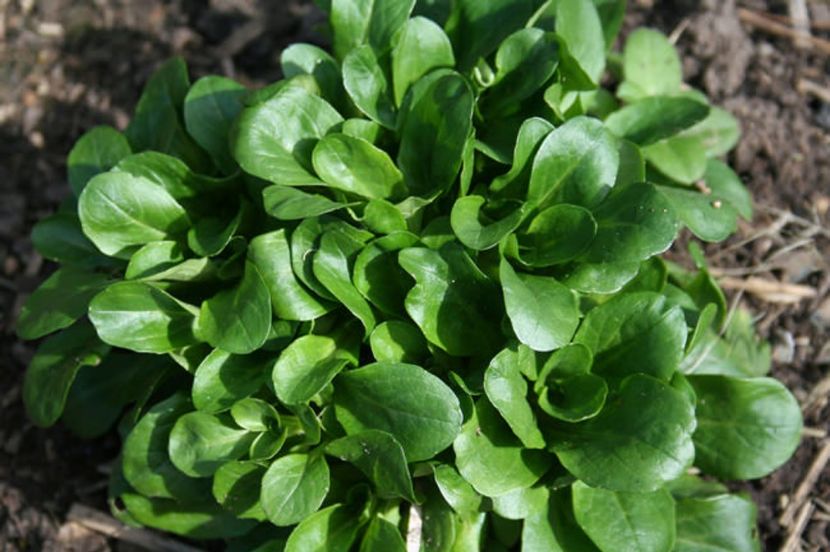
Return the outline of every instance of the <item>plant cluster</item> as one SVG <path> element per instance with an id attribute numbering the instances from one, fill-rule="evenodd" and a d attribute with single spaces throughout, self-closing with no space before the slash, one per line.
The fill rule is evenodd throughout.
<path id="1" fill-rule="evenodd" d="M 209 75 L 191 84 L 183 61 L 172 59 L 151 76 L 125 133 L 99 126 L 81 137 L 68 157 L 68 173 L 74 197 L 34 228 L 33 241 L 43 256 L 62 265 L 25 303 L 17 328 L 24 339 L 45 337 L 25 377 L 24 398 L 33 421 L 46 427 L 60 419 L 82 437 L 101 435 L 117 424 L 124 443 L 109 486 L 113 510 L 121 520 L 199 539 L 225 539 L 230 550 L 403 552 L 407 533 L 426 551 L 757 551 L 754 504 L 716 481 L 760 478 L 785 462 L 798 444 L 802 420 L 797 403 L 781 384 L 765 376 L 770 366 L 769 348 L 756 339 L 747 313 L 731 310 L 695 248 L 696 270 L 690 272 L 659 258 L 685 226 L 702 241 L 724 240 L 751 211 L 751 199 L 732 169 L 719 160 L 738 140 L 737 121 L 682 82 L 680 59 L 664 35 L 647 29 L 631 33 L 621 53 L 611 51 L 625 11 L 624 0 L 330 0 L 327 5 L 334 55 L 309 44 L 295 44 L 282 53 L 283 80 L 253 92 L 227 78 Z"/>

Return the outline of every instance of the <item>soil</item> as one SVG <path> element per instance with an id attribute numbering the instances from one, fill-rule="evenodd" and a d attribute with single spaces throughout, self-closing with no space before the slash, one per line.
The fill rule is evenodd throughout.
<path id="1" fill-rule="evenodd" d="M 35 221 L 52 212 L 67 193 L 64 156 L 81 133 L 99 123 L 124 128 L 144 81 L 159 63 L 171 55 L 185 56 L 194 78 L 207 73 L 227 74 L 249 85 L 260 85 L 279 78 L 278 52 L 287 44 L 298 41 L 325 43 L 315 32 L 321 15 L 305 0 L 0 0 L 0 364 L 0 551 L 128 549 L 66 522 L 68 507 L 77 502 L 106 510 L 106 473 L 119 444 L 112 436 L 89 442 L 79 441 L 60 426 L 43 431 L 27 421 L 20 399 L 22 375 L 35 347 L 14 338 L 13 323 L 24 297 L 53 269 L 34 252 L 28 236 Z M 781 297 L 747 292 L 739 300 L 757 316 L 759 331 L 774 344 L 774 375 L 790 386 L 803 406 L 808 433 L 793 459 L 768 478 L 735 487 L 750 492 L 759 504 L 759 528 L 766 550 L 778 550 L 792 529 L 777 521 L 823 445 L 830 417 L 828 374 L 830 352 L 830 103 L 809 92 L 811 83 L 830 92 L 830 57 L 795 47 L 792 41 L 753 29 L 740 21 L 734 1 L 633 0 L 625 29 L 644 24 L 678 35 L 686 80 L 739 118 L 744 136 L 729 160 L 750 188 L 756 200 L 756 216 L 725 243 L 705 246 L 714 272 L 740 278 L 751 276 L 802 286 L 814 296 L 784 304 Z M 816 509 L 801 536 L 806 550 L 830 550 L 830 470 L 825 470 L 809 491 Z M 787 1 L 745 0 L 739 6 L 775 17 L 787 15 Z M 829 5 L 810 2 L 816 35 L 828 38 Z M 674 258 L 685 263 L 684 237 L 673 252 Z"/>

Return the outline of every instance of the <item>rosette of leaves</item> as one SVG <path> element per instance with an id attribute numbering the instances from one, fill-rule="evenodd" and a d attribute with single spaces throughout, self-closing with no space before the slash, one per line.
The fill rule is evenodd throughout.
<path id="1" fill-rule="evenodd" d="M 190 82 L 182 60 L 170 60 L 150 78 L 126 132 L 100 126 L 83 135 L 68 157 L 73 197 L 34 229 L 33 242 L 43 256 L 61 265 L 30 298 L 20 315 L 19 335 L 43 340 L 25 378 L 24 397 L 33 421 L 45 427 L 60 420 L 83 437 L 97 436 L 117 425 L 124 444 L 109 487 L 114 512 L 123 520 L 199 539 L 226 539 L 229 550 L 348 551 L 426 550 L 757 551 L 754 505 L 744 496 L 731 494 L 716 480 L 757 479 L 785 463 L 799 441 L 801 419 L 795 399 L 767 374 L 771 360 L 745 312 L 732 312 L 698 254 L 698 270 L 688 272 L 659 258 L 684 226 L 704 242 L 724 239 L 751 210 L 751 200 L 737 176 L 719 158 L 737 141 L 737 122 L 682 82 L 679 58 L 665 37 L 651 29 L 633 32 L 620 53 L 612 52 L 625 4 L 616 0 L 541 2 L 537 0 L 333 0 L 326 2 L 334 54 L 308 44 L 295 44 L 281 54 L 285 79 L 257 91 L 216 75 Z"/>

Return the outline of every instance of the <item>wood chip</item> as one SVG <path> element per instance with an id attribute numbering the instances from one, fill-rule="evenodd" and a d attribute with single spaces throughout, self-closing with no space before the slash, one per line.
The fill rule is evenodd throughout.
<path id="1" fill-rule="evenodd" d="M 811 46 L 810 40 L 811 36 L 810 29 L 810 19 L 805 0 L 789 0 L 788 7 L 793 26 L 797 34 L 793 41 L 796 47 L 803 49 L 809 49 Z"/>
<path id="2" fill-rule="evenodd" d="M 803 505 L 800 511 L 795 525 L 789 533 L 785 542 L 779 551 L 784 552 L 799 552 L 802 550 L 801 543 L 801 537 L 815 509 L 815 505 L 810 501 Z"/>
<path id="3" fill-rule="evenodd" d="M 798 31 L 773 19 L 761 14 L 745 8 L 738 8 L 737 12 L 740 20 L 746 24 L 773 35 L 786 38 L 793 40 L 802 36 Z M 813 36 L 805 37 L 809 42 L 810 48 L 823 54 L 830 55 L 830 41 Z"/>
<path id="4" fill-rule="evenodd" d="M 782 526 L 789 527 L 793 524 L 797 512 L 799 512 L 799 521 L 805 505 L 813 503 L 806 501 L 815 484 L 821 475 L 830 458 L 830 440 L 826 440 L 815 457 L 803 479 L 796 490 L 789 504 L 779 519 Z"/>
<path id="5" fill-rule="evenodd" d="M 817 296 L 817 291 L 808 285 L 792 284 L 754 276 L 744 279 L 725 276 L 718 279 L 720 284 L 725 289 L 737 289 L 746 291 L 767 302 L 774 303 L 792 304 L 797 303 L 804 299 L 809 299 Z"/>
<path id="6" fill-rule="evenodd" d="M 168 552 L 199 552 L 199 549 L 149 530 L 129 527 L 107 514 L 81 504 L 72 504 L 66 520 L 75 522 L 87 528 L 112 538 L 141 547 L 149 551 Z"/>

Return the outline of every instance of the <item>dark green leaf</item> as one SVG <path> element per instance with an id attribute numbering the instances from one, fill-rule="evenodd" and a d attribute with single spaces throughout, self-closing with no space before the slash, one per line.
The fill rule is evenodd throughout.
<path id="1" fill-rule="evenodd" d="M 416 363 L 427 357 L 429 353 L 427 342 L 417 327 L 409 322 L 392 320 L 379 324 L 372 333 L 370 337 L 370 344 L 373 356 L 378 361 L 400 362 L 407 363 Z"/>
<path id="2" fill-rule="evenodd" d="M 230 408 L 236 401 L 256 393 L 266 381 L 270 365 L 267 358 L 257 355 L 232 355 L 219 349 L 215 349 L 199 365 L 194 376 L 192 391 L 193 404 L 196 408 L 207 413 L 215 413 Z"/>
<path id="3" fill-rule="evenodd" d="M 226 462 L 238 459 L 245 455 L 256 434 L 236 427 L 224 418 L 204 412 L 196 411 L 180 416 L 171 430 L 168 451 L 171 461 L 181 472 L 192 477 L 210 477 Z"/>
<path id="4" fill-rule="evenodd" d="M 392 522 L 380 517 L 374 517 L 367 528 L 363 536 L 360 547 L 359 552 L 406 552 L 406 544 L 403 539 L 399 530 Z"/>
<path id="5" fill-rule="evenodd" d="M 263 198 L 265 210 L 269 215 L 281 220 L 297 220 L 321 215 L 339 210 L 354 204 L 343 203 L 334 201 L 323 195 L 308 193 L 296 188 L 279 185 L 268 186 L 263 191 Z"/>
<path id="6" fill-rule="evenodd" d="M 291 45 L 282 51 L 280 58 L 281 67 L 284 76 L 289 79 L 298 75 L 306 74 L 313 76 L 319 87 L 324 98 L 334 105 L 339 106 L 344 99 L 344 93 L 341 74 L 339 65 L 329 53 L 319 47 L 309 44 L 298 43 Z"/>
<path id="7" fill-rule="evenodd" d="M 350 98 L 362 113 L 375 122 L 387 128 L 392 129 L 396 127 L 397 116 L 390 83 L 375 54 L 369 46 L 362 46 L 350 51 L 343 61 L 343 76 L 344 86 Z"/>
<path id="8" fill-rule="evenodd" d="M 330 22 L 334 33 L 333 50 L 340 60 L 360 45 L 368 44 L 381 55 L 391 49 L 393 38 L 407 20 L 415 4 L 415 0 L 331 0 Z"/>
<path id="9" fill-rule="evenodd" d="M 227 174 L 236 171 L 236 163 L 231 156 L 229 144 L 227 138 L 233 122 L 243 108 L 242 98 L 248 93 L 244 86 L 228 78 L 217 76 L 206 76 L 196 81 L 189 90 L 184 100 L 184 121 L 188 132 L 198 144 L 208 152 L 222 171 Z"/>
<path id="10" fill-rule="evenodd" d="M 709 106 L 687 97 L 653 96 L 641 100 L 622 108 L 609 116 L 605 121 L 606 126 L 617 136 L 628 140 L 640 146 L 647 146 L 673 136 L 684 130 L 689 129 L 706 118 L 709 113 Z"/>
<path id="11" fill-rule="evenodd" d="M 484 250 L 495 246 L 507 235 L 514 231 L 523 220 L 525 213 L 524 206 L 520 206 L 500 220 L 484 224 L 481 219 L 481 209 L 486 200 L 483 196 L 471 195 L 457 199 L 451 211 L 451 223 L 454 233 L 465 246 L 475 250 Z"/>
<path id="12" fill-rule="evenodd" d="M 752 501 L 744 497 L 726 494 L 705 498 L 690 498 L 677 501 L 677 538 L 674 552 L 698 552 L 702 550 L 714 552 L 757 552 L 761 550 L 756 525 L 757 509 Z"/>
<path id="13" fill-rule="evenodd" d="M 371 429 L 386 431 L 401 443 L 409 462 L 428 459 L 449 446 L 460 430 L 462 418 L 459 402 L 455 395 L 440 379 L 415 365 L 386 362 L 379 362 L 362 368 L 341 373 L 334 382 L 335 392 L 334 398 L 336 417 L 350 435 Z"/>
<path id="14" fill-rule="evenodd" d="M 252 519 L 263 522 L 267 517 L 259 502 L 260 488 L 265 468 L 254 462 L 231 461 L 220 467 L 214 475 L 212 490 L 214 498 L 225 509 L 241 519 Z"/>
<path id="15" fill-rule="evenodd" d="M 307 517 L 299 523 L 289 537 L 284 552 L 348 552 L 355 540 L 360 526 L 355 514 L 348 507 L 341 504 L 334 504 Z"/>
<path id="16" fill-rule="evenodd" d="M 262 480 L 261 503 L 269 520 L 277 526 L 287 526 L 313 519 L 312 515 L 319 509 L 329 490 L 329 469 L 325 459 L 321 454 L 306 454 L 294 453 L 280 458 L 271 464 Z"/>
<path id="17" fill-rule="evenodd" d="M 451 43 L 441 27 L 434 22 L 423 17 L 414 17 L 406 22 L 397 40 L 397 44 L 392 52 L 392 78 L 394 91 L 395 103 L 400 106 L 403 102 L 405 95 L 412 85 L 432 70 L 443 67 L 451 68 L 454 64 L 455 60 Z"/>
<path id="18" fill-rule="evenodd" d="M 84 134 L 74 145 L 67 158 L 68 178 L 70 185 L 75 196 L 79 196 L 88 181 L 96 175 L 107 171 L 113 167 L 123 158 L 131 154 L 130 146 L 126 138 L 114 128 L 107 126 L 99 126 L 93 128 Z"/>
<path id="19" fill-rule="evenodd" d="M 538 427 L 536 417 L 527 399 L 527 384 L 520 371 L 519 364 L 519 353 L 515 350 L 505 349 L 492 359 L 484 374 L 484 389 L 487 397 L 492 405 L 497 409 L 512 431 L 521 441 L 524 446 L 530 449 L 540 449 L 545 447 L 545 441 Z"/>
<path id="20" fill-rule="evenodd" d="M 521 262 L 534 267 L 543 267 L 566 262 L 574 259 L 587 250 L 595 238 L 597 230 L 597 223 L 591 213 L 582 207 L 563 203 L 546 208 L 534 217 L 527 228 L 519 237 L 519 254 Z"/>
<path id="21" fill-rule="evenodd" d="M 109 267 L 120 262 L 116 259 L 108 258 L 102 254 L 88 238 L 84 235 L 79 218 L 73 213 L 63 213 L 59 212 L 36 223 L 32 230 L 31 240 L 36 250 L 47 259 L 69 265 L 87 268 L 102 267 Z"/>
<path id="22" fill-rule="evenodd" d="M 417 244 L 419 238 L 408 232 L 395 232 L 389 235 L 381 237 L 369 243 L 358 255 L 354 264 L 353 277 L 354 285 L 363 296 L 374 305 L 386 313 L 396 315 L 402 312 L 405 298 L 414 281 L 398 263 L 398 251 Z"/>

